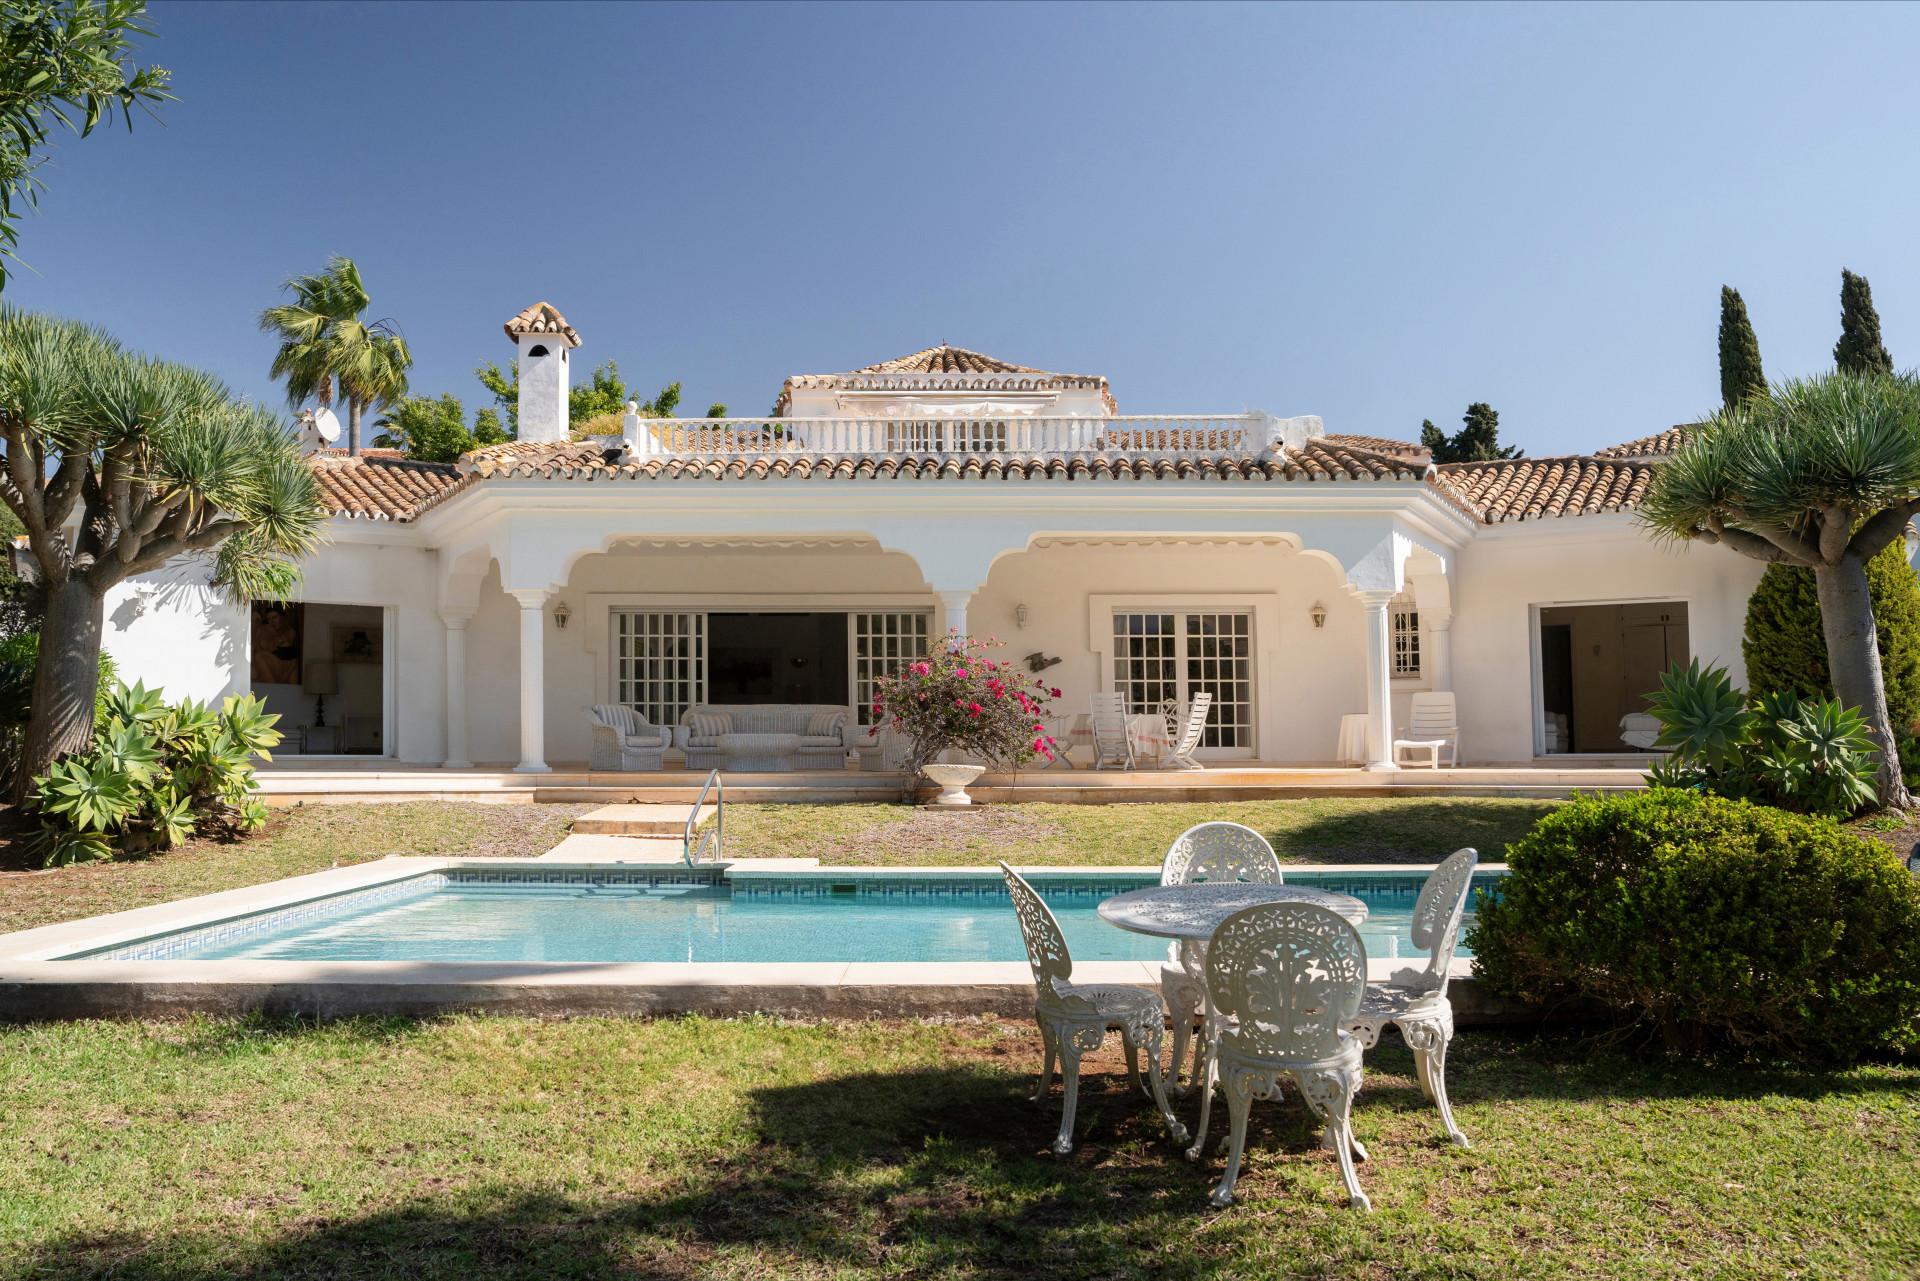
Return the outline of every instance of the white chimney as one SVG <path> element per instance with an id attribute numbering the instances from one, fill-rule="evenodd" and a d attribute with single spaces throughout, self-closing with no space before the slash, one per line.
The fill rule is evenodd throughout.
<path id="1" fill-rule="evenodd" d="M 523 442 L 548 443 L 565 442 L 569 437 L 570 351 L 581 342 L 577 333 L 551 305 L 542 301 L 528 308 L 506 323 L 505 334 L 518 345 L 518 439 Z"/>

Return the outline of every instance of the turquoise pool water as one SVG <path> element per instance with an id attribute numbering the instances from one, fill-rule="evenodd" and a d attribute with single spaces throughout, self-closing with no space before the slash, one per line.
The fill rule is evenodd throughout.
<path id="1" fill-rule="evenodd" d="M 1024 961 L 1017 919 L 998 879 L 880 880 L 727 883 L 714 876 L 631 873 L 511 874 L 426 874 L 396 884 L 93 952 L 102 959 L 220 959 L 609 962 L 847 962 Z M 1111 877 L 1099 882 L 1035 879 L 1057 915 L 1076 961 L 1165 959 L 1166 941 L 1118 930 L 1099 920 L 1094 909 L 1106 897 L 1154 881 Z M 1351 893 L 1369 904 L 1370 918 L 1361 930 L 1370 957 L 1423 957 L 1412 948 L 1407 925 L 1423 878 L 1417 875 L 1290 877 L 1288 881 Z"/>

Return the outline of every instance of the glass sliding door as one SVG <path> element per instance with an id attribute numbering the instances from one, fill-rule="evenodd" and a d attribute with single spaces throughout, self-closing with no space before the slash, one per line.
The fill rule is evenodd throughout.
<path id="1" fill-rule="evenodd" d="M 922 612 L 899 613 L 856 613 L 851 616 L 852 671 L 854 699 L 860 725 L 873 722 L 871 708 L 876 680 L 882 676 L 898 674 L 909 663 L 929 653 L 930 614 Z"/>
<path id="2" fill-rule="evenodd" d="M 615 680 L 617 701 L 640 712 L 654 726 L 675 726 L 689 706 L 707 702 L 707 618 L 703 612 L 616 612 L 613 616 L 615 636 Z"/>
<path id="3" fill-rule="evenodd" d="M 1246 612 L 1118 612 L 1114 615 L 1113 688 L 1124 694 L 1130 714 L 1159 712 L 1166 701 L 1186 705 L 1200 692 L 1212 693 L 1213 700 L 1199 747 L 1226 756 L 1251 757 L 1255 744 L 1253 715 L 1251 614 Z"/>

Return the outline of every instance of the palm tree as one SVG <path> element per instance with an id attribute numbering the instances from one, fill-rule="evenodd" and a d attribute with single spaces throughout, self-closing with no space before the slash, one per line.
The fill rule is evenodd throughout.
<path id="1" fill-rule="evenodd" d="M 353 261 L 335 254 L 323 274 L 291 278 L 281 287 L 296 300 L 261 312 L 259 327 L 282 338 L 269 373 L 273 379 L 286 378 L 289 407 L 297 408 L 310 398 L 323 407 L 332 407 L 337 390 L 347 400 L 349 456 L 360 454 L 360 422 L 366 408 L 393 404 L 408 391 L 406 371 L 412 362 L 408 346 L 389 319 L 369 324 L 362 318 L 371 301 Z"/>
<path id="2" fill-rule="evenodd" d="M 1914 376 L 1838 372 L 1782 383 L 1712 415 L 1655 474 L 1639 512 L 1644 524 L 1663 538 L 1718 543 L 1761 561 L 1804 566 L 1813 569 L 1833 687 L 1841 702 L 1860 710 L 1880 746 L 1879 796 L 1884 805 L 1909 808 L 1887 708 L 1865 563 L 1903 533 L 1920 508 L 1920 381 Z"/>
<path id="3" fill-rule="evenodd" d="M 84 748 L 91 736 L 105 597 L 113 585 L 185 555 L 214 551 L 214 580 L 233 600 L 286 596 L 298 581 L 298 560 L 323 541 L 325 520 L 318 483 L 287 426 L 269 412 L 241 400 L 206 373 L 127 352 L 102 331 L 71 321 L 0 307 L 0 442 L 5 451 L 0 497 L 24 525 L 47 601 L 16 797 L 59 756 Z"/>

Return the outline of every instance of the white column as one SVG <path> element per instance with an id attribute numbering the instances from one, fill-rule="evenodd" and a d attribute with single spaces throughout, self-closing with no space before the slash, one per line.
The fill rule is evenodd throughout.
<path id="1" fill-rule="evenodd" d="M 1391 771 L 1396 768 L 1392 760 L 1391 685 L 1391 637 L 1389 608 L 1395 592 L 1363 591 L 1358 594 L 1366 610 L 1366 659 L 1365 678 L 1369 724 L 1367 757 L 1369 771 Z"/>
<path id="2" fill-rule="evenodd" d="M 1422 610 L 1419 621 L 1423 663 L 1427 665 L 1432 691 L 1447 692 L 1451 690 L 1451 658 L 1450 629 L 1452 618 L 1450 613 L 1431 614 Z"/>
<path id="3" fill-rule="evenodd" d="M 466 705 L 466 648 L 467 626 L 472 616 L 470 612 L 441 614 L 445 628 L 446 652 L 445 690 L 446 694 L 445 727 L 446 736 L 444 768 L 455 769 L 469 768 Z"/>
<path id="4" fill-rule="evenodd" d="M 510 592 L 520 604 L 520 702 L 521 760 L 514 773 L 544 773 L 552 772 L 544 760 L 544 603 L 550 593 L 543 589 L 518 589 Z"/>
<path id="5" fill-rule="evenodd" d="M 974 593 L 973 591 L 941 591 L 936 593 L 943 605 L 944 632 L 949 637 L 956 631 L 963 636 L 967 634 L 967 608 Z"/>

